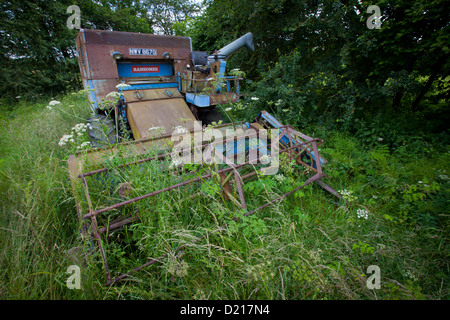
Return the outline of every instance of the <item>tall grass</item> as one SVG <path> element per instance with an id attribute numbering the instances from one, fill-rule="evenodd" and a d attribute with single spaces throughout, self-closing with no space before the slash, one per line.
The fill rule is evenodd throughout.
<path id="1" fill-rule="evenodd" d="M 29 104 L 21 103 L 1 120 L 0 136 L 2 141 L 0 170 L 1 224 L 1 258 L 0 293 L 3 298 L 12 299 L 38 299 L 42 298 L 55 299 L 77 296 L 82 292 L 67 291 L 65 283 L 67 266 L 71 264 L 67 251 L 77 239 L 77 223 L 73 216 L 74 203 L 67 177 L 67 169 L 66 154 L 58 144 L 62 135 L 69 133 L 73 125 L 89 115 L 89 108 L 83 95 L 69 95 L 63 98 L 61 106 L 50 111 L 46 107 L 47 103 Z"/>
<path id="2" fill-rule="evenodd" d="M 347 207 L 334 203 L 334 199 L 317 185 L 310 185 L 285 200 L 245 218 L 231 201 L 223 201 L 212 185 L 198 185 L 195 192 L 202 191 L 202 197 L 192 197 L 194 190 L 187 187 L 171 191 L 111 213 L 98 223 L 126 213 L 138 213 L 142 221 L 123 230 L 108 233 L 103 239 L 112 273 L 117 275 L 163 254 L 168 254 L 167 258 L 111 287 L 104 286 L 105 278 L 100 256 L 89 241 L 83 242 L 79 236 L 80 231 L 68 178 L 66 150 L 57 145 L 61 136 L 68 133 L 74 125 L 89 116 L 89 106 L 81 95 L 69 95 L 61 99 L 61 112 L 46 110 L 46 104 L 19 105 L 13 114 L 1 119 L 0 137 L 2 141 L 0 171 L 1 222 L 0 293 L 3 299 L 327 299 L 448 299 L 448 236 L 449 226 L 446 205 L 448 201 L 448 153 L 435 153 L 432 158 L 421 155 L 405 158 L 380 146 L 367 150 L 356 139 L 342 132 L 327 132 L 319 127 L 305 133 L 321 132 L 326 142 L 320 153 L 329 161 L 324 170 L 331 177 L 325 180 L 337 190 L 349 189 L 354 196 Z M 94 207 L 121 201 L 116 192 L 118 183 L 129 182 L 131 187 L 129 198 L 158 189 L 183 177 L 161 173 L 161 167 L 169 164 L 153 162 L 127 171 L 112 170 L 113 174 L 106 177 L 111 188 L 105 188 L 105 180 L 88 179 Z M 269 176 L 263 180 L 247 181 L 244 186 L 248 206 L 252 208 L 285 192 L 287 184 Z M 82 290 L 68 290 L 66 268 L 76 262 L 82 269 Z M 381 290 L 369 290 L 366 285 L 369 265 L 378 265 L 381 270 Z M 68 251 L 74 247 L 80 247 L 84 261 L 74 262 Z M 228 227 L 197 242 L 196 238 L 226 223 Z M 284 176 L 296 183 L 303 178 L 298 174 L 285 171 Z M 368 219 L 357 217 L 357 209 L 367 210 Z M 241 216 L 239 223 L 232 223 L 233 216 Z M 179 246 L 185 244 L 187 249 L 176 251 Z"/>

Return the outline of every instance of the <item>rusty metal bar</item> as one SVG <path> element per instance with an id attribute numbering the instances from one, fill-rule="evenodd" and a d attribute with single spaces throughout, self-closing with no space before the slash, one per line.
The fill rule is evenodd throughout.
<path id="1" fill-rule="evenodd" d="M 252 215 L 258 211 L 263 209 L 277 201 L 282 199 L 303 188 L 311 183 L 320 179 L 326 175 L 318 173 L 309 179 L 302 185 L 289 192 L 282 195 L 271 201 L 270 201 L 263 205 L 245 214 L 244 216 L 248 216 Z M 108 286 L 124 279 L 130 275 L 134 272 L 137 272 L 163 259 L 169 255 L 166 253 L 159 257 L 155 258 L 144 264 L 140 266 L 133 269 L 127 273 L 121 275 L 115 278 L 108 282 Z M 215 233 L 224 229 L 229 225 L 227 224 L 222 226 L 208 233 L 208 232 L 194 240 L 189 243 L 189 245 L 192 245 L 203 239 L 211 234 Z M 182 250 L 188 246 L 188 243 L 180 246 L 174 250 L 174 254 L 181 250 Z"/>
<path id="2" fill-rule="evenodd" d="M 97 221 L 95 216 L 91 216 L 91 224 L 94 237 L 96 239 L 99 246 L 102 258 L 104 263 L 106 275 L 107 277 L 107 281 L 110 281 L 111 277 L 111 276 L 103 247 L 102 242 L 98 229 Z M 89 190 L 87 182 L 85 178 L 86 177 L 82 177 L 82 181 L 85 187 L 85 191 L 87 200 L 88 202 L 89 212 L 92 213 L 92 205 L 91 200 L 89 194 Z"/>
<path id="3" fill-rule="evenodd" d="M 133 198 L 123 202 L 101 209 L 95 211 L 90 213 L 83 216 L 83 218 L 89 218 L 104 212 L 112 210 L 137 201 L 142 200 L 149 197 L 154 196 L 163 192 L 169 191 L 194 182 L 211 177 L 213 173 L 210 173 L 193 179 L 164 188 L 138 197 Z M 233 168 L 228 168 L 217 171 L 217 173 L 233 170 Z M 238 165 L 239 167 L 248 164 L 244 163 L 245 164 Z"/>
<path id="4" fill-rule="evenodd" d="M 104 212 L 112 210 L 137 201 L 142 200 L 149 197 L 154 196 L 163 192 L 169 191 L 194 182 L 211 177 L 213 173 L 211 173 L 187 181 L 170 186 L 138 197 L 133 198 L 123 202 L 101 209 L 91 212 L 83 216 L 84 219 L 97 215 Z M 217 171 L 216 173 L 220 173 L 230 171 L 251 163 L 249 162 L 245 162 L 245 163 L 237 165 Z M 295 146 L 283 149 L 279 153 L 286 152 L 291 149 L 299 147 L 299 145 L 295 145 Z M 306 142 L 301 144 L 311 143 L 312 141 Z"/>
<path id="5" fill-rule="evenodd" d="M 124 167 L 138 164 L 155 160 L 163 159 L 167 157 L 172 155 L 174 153 L 164 153 L 164 154 L 142 159 L 117 166 L 117 168 L 122 168 Z M 76 177 L 80 178 L 83 176 L 89 176 L 97 174 L 108 171 L 111 169 L 109 168 L 103 168 L 95 170 L 80 174 Z M 215 144 L 222 143 L 222 142 L 210 142 L 197 146 L 193 146 L 195 147 L 190 150 L 195 152 L 195 151 L 199 149 L 203 149 L 207 147 Z M 254 135 L 258 136 L 258 133 L 253 133 L 251 134 L 245 135 L 245 137 L 253 137 Z M 261 148 L 266 146 L 261 146 L 257 148 Z M 226 140 L 225 142 L 230 142 Z M 159 139 L 157 138 L 152 138 L 155 139 Z M 171 136 L 166 136 L 169 137 Z"/>
<path id="6" fill-rule="evenodd" d="M 137 216 L 130 216 L 128 217 L 123 219 L 119 221 L 116 221 L 111 223 L 107 226 L 103 227 L 99 229 L 99 233 L 103 233 L 107 231 L 112 231 L 125 225 L 132 222 L 140 220 L 141 219 Z"/>
<path id="7" fill-rule="evenodd" d="M 243 190 L 241 178 L 237 170 L 234 170 L 235 175 L 235 179 L 236 185 L 240 199 L 241 202 L 241 206 L 243 209 L 247 209 L 245 198 Z"/>
<path id="8" fill-rule="evenodd" d="M 93 211 L 92 204 L 90 199 L 88 186 L 85 176 L 91 175 L 109 170 L 108 168 L 98 170 L 79 175 L 83 182 L 89 206 L 89 214 L 84 215 L 83 218 L 91 218 L 94 236 L 99 245 L 107 276 L 107 283 L 111 284 L 121 280 L 127 276 L 127 273 L 112 280 L 106 259 L 105 253 L 102 244 L 95 216 L 101 213 L 118 208 L 127 204 L 141 200 L 158 194 L 167 191 L 204 179 L 211 177 L 214 173 L 207 174 L 160 190 L 116 204 L 112 206 L 95 211 Z M 249 161 L 239 165 L 230 164 L 230 167 L 215 172 L 221 174 L 233 170 L 235 175 L 235 180 L 241 201 L 241 207 L 246 209 L 246 205 L 242 185 L 242 179 L 249 178 L 257 173 L 253 172 L 241 177 L 236 169 L 251 163 Z M 323 173 L 318 173 L 301 186 L 247 213 L 244 216 L 250 215 L 291 194 L 309 184 L 325 176 Z M 297 149 L 308 144 L 315 144 L 319 139 L 312 140 L 303 142 L 280 150 L 280 153 L 286 152 L 293 149 Z M 119 227 L 137 220 L 135 216 L 130 218 L 126 218 L 121 221 L 111 225 L 110 227 Z M 168 154 L 164 154 L 153 157 L 136 161 L 135 162 L 122 165 L 122 167 L 129 165 L 141 163 L 146 161 L 150 161 L 156 158 L 162 158 L 168 156 Z M 129 272 L 137 271 L 158 261 L 167 256 L 166 254 L 158 258 L 152 260 L 140 267 L 136 268 Z M 184 249 L 188 244 L 178 247 L 175 252 Z M 197 238 L 192 244 L 204 238 L 207 234 Z M 270 143 L 277 143 L 281 139 L 282 135 L 278 135 L 278 139 Z M 216 232 L 226 227 L 226 225 L 212 232 Z M 105 226 L 99 230 L 103 232 L 107 230 Z M 303 164 L 313 170 L 311 165 Z M 316 147 L 317 158 L 320 159 Z M 283 129 L 283 133 L 287 132 Z"/>

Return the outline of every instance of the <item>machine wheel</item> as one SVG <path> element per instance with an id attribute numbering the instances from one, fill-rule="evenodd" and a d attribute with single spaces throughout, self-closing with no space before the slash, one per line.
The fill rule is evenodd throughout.
<path id="1" fill-rule="evenodd" d="M 90 124 L 91 129 L 88 130 L 88 134 L 90 139 L 91 139 L 91 143 L 93 147 L 102 147 L 106 146 L 110 144 L 116 144 L 115 128 L 114 124 L 110 117 L 102 114 L 98 114 L 91 118 L 87 119 L 87 123 Z"/>

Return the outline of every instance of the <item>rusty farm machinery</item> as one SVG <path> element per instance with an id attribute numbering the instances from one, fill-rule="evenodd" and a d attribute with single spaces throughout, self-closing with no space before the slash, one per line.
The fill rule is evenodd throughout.
<path id="1" fill-rule="evenodd" d="M 219 105 L 236 102 L 241 95 L 239 84 L 242 78 L 235 75 L 226 76 L 226 58 L 242 46 L 254 51 L 252 33 L 247 34 L 219 50 L 210 53 L 192 50 L 190 38 L 182 37 L 84 29 L 79 32 L 76 43 L 82 80 L 93 109 L 93 116 L 86 121 L 90 124 L 89 136 L 94 147 L 70 156 L 68 162 L 70 179 L 75 197 L 78 218 L 82 227 L 82 236 L 91 241 L 100 253 L 106 275 L 106 284 L 113 284 L 167 257 L 168 253 L 149 258 L 129 270 L 118 272 L 111 270 L 108 258 L 108 236 L 117 230 L 122 230 L 144 221 L 165 220 L 157 210 L 165 200 L 164 195 L 177 192 L 187 200 L 207 195 L 209 187 L 234 209 L 242 212 L 242 217 L 250 216 L 314 182 L 335 196 L 342 197 L 320 179 L 326 177 L 321 168 L 327 161 L 320 156 L 318 147 L 323 141 L 300 132 L 289 125 L 284 125 L 269 113 L 262 110 L 252 122 L 222 123 L 221 113 L 215 108 Z M 305 176 L 305 181 L 261 204 L 249 203 L 244 184 L 260 177 L 277 174 L 283 161 Z M 227 222 L 192 239 L 192 244 L 227 227 Z M 113 105 L 107 103 L 111 92 L 117 92 Z M 186 243 L 173 248 L 173 254 L 187 247 Z M 133 178 L 144 172 L 142 180 Z M 156 176 L 167 177 L 157 181 Z"/>

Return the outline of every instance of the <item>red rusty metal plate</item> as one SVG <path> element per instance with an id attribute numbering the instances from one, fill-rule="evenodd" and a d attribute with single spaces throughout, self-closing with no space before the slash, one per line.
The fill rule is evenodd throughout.
<path id="1" fill-rule="evenodd" d="M 168 99 L 148 101 L 134 102 L 127 104 L 127 116 L 135 139 L 145 138 L 150 136 L 149 128 L 156 127 L 160 127 L 164 128 L 166 134 L 172 132 L 175 127 L 180 126 L 184 127 L 188 130 L 191 131 L 196 120 L 183 98 L 176 98 L 174 99 Z"/>

